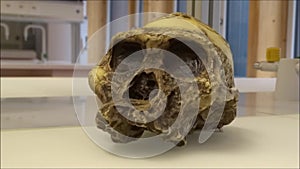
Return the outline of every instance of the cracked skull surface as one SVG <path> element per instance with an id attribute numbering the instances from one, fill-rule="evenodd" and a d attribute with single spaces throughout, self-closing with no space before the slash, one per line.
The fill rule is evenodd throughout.
<path id="1" fill-rule="evenodd" d="M 206 123 L 214 129 L 219 129 L 233 121 L 235 117 L 238 98 L 238 92 L 234 85 L 232 55 L 229 45 L 216 31 L 192 17 L 181 13 L 174 13 L 151 22 L 141 28 L 119 33 L 113 37 L 110 49 L 97 65 L 89 74 L 89 84 L 101 102 L 96 118 L 97 127 L 109 133 L 114 142 L 125 143 L 141 138 L 162 135 L 164 140 L 183 146 L 186 142 L 186 136 L 196 130 L 202 130 Z"/>

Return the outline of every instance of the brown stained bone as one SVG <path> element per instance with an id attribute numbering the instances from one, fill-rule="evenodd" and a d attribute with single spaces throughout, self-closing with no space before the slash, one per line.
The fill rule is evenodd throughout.
<path id="1" fill-rule="evenodd" d="M 238 91 L 234 88 L 232 57 L 229 46 L 225 40 L 209 27 L 189 16 L 177 13 L 170 15 L 164 18 L 170 18 L 174 17 L 191 20 L 199 27 L 199 31 L 168 27 L 160 28 L 143 28 L 120 33 L 114 37 L 113 42 L 115 43 L 95 68 L 89 73 L 89 82 L 91 87 L 103 104 L 96 116 L 96 121 L 98 128 L 110 133 L 114 142 L 125 143 L 135 140 L 143 136 L 144 131 L 152 132 L 154 135 L 163 134 L 167 135 L 165 139 L 178 145 L 182 145 L 186 143 L 184 132 L 188 123 L 192 127 L 190 133 L 196 130 L 201 130 L 207 118 L 210 107 L 214 101 L 221 105 L 221 103 L 213 99 L 212 95 L 219 95 L 212 92 L 212 88 L 222 83 L 226 86 L 226 95 L 225 106 L 221 119 L 218 123 L 217 128 L 221 128 L 233 121 L 236 115 L 236 109 L 238 98 Z M 188 90 L 192 102 L 193 97 L 198 97 L 202 100 L 197 108 L 199 111 L 195 121 L 188 120 L 179 113 L 182 105 L 179 87 L 181 84 L 171 75 L 162 70 L 152 69 L 143 70 L 138 69 L 133 79 L 128 82 L 129 86 L 125 86 L 126 91 L 129 92 L 130 103 L 134 106 L 134 109 L 126 107 L 120 99 L 113 102 L 111 92 L 112 86 L 112 79 L 116 69 L 124 59 L 135 52 L 145 49 L 159 48 L 170 52 L 181 58 L 190 69 L 194 76 L 194 79 L 189 79 L 188 83 L 196 82 L 199 90 L 196 96 L 194 91 Z M 166 97 L 166 107 L 161 116 L 154 120 L 149 122 L 145 114 L 150 107 L 149 96 L 154 89 L 160 89 Z M 127 119 L 119 113 L 116 107 L 126 111 L 131 118 L 144 120 L 145 122 Z M 176 126 L 173 132 L 170 133 L 169 129 L 180 115 L 181 118 L 179 122 L 180 126 Z M 154 57 L 161 57 L 161 63 L 154 63 L 157 64 L 167 65 L 171 63 L 165 62 L 163 54 Z M 168 65 L 174 71 L 180 71 L 177 65 Z M 194 46 L 196 51 L 192 50 L 189 46 Z M 222 63 L 221 68 L 217 66 L 217 63 Z M 199 53 L 202 59 L 197 58 Z M 154 109 L 151 113 L 157 113 Z M 219 74 L 222 78 L 217 78 Z M 182 24 L 186 24 L 183 20 Z"/>

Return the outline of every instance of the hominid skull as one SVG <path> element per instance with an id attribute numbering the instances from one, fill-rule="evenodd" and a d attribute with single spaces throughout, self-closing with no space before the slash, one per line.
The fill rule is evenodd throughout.
<path id="1" fill-rule="evenodd" d="M 174 13 L 150 23 L 142 28 L 119 33 L 113 38 L 111 47 L 104 57 L 90 73 L 89 78 L 90 86 L 102 103 L 96 117 L 97 127 L 111 134 L 111 138 L 115 142 L 126 143 L 142 137 L 147 137 L 146 133 L 154 135 L 163 134 L 166 141 L 174 142 L 178 146 L 186 143 L 186 135 L 194 131 L 203 129 L 205 123 L 212 124 L 219 129 L 233 121 L 235 117 L 238 98 L 238 92 L 234 85 L 232 55 L 229 45 L 219 34 L 206 25 L 192 17 L 179 13 Z M 211 112 L 212 104 L 216 105 Z"/>

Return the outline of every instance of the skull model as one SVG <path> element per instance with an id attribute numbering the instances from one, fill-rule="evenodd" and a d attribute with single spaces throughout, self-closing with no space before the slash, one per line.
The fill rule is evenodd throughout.
<path id="1" fill-rule="evenodd" d="M 203 128 L 209 116 L 212 120 L 208 123 L 216 123 L 216 128 L 221 128 L 233 121 L 236 115 L 236 109 L 238 98 L 238 91 L 234 88 L 232 54 L 229 45 L 219 34 L 206 25 L 192 17 L 181 13 L 175 13 L 159 19 L 148 24 L 142 28 L 119 33 L 112 39 L 112 46 L 95 68 L 89 73 L 89 80 L 90 86 L 102 103 L 96 117 L 97 127 L 111 134 L 111 137 L 114 142 L 125 143 L 145 136 L 146 131 L 156 135 L 164 134 L 166 141 L 173 142 L 178 145 L 184 145 L 186 142 L 186 135 Z M 169 59 L 172 54 L 177 57 L 190 69 L 187 71 L 181 66 Z M 186 87 L 184 91 L 185 96 L 182 95 L 182 80 L 186 84 L 196 83 L 196 90 Z M 219 111 L 213 111 L 209 114 L 212 104 L 221 105 Z M 193 119 L 189 113 L 189 109 L 197 109 Z M 193 78 L 188 78 L 184 76 L 184 71 L 192 73 Z M 224 99 L 218 99 L 221 91 L 225 94 Z M 214 113 L 221 112 L 220 118 L 213 117 Z M 185 105 L 187 106 L 185 114 L 180 111 Z M 200 102 L 197 104 L 185 104 L 196 100 Z M 131 61 L 125 60 L 132 55 L 135 55 Z M 119 96 L 114 98 L 114 92 Z M 176 78 L 172 72 L 179 76 Z M 168 66 L 168 71 L 163 70 Z M 173 125 L 176 120 L 178 125 Z M 224 86 L 220 89 L 216 86 Z M 122 97 L 128 97 L 127 101 Z M 150 107 L 156 105 L 155 109 Z M 128 102 L 133 106 L 128 106 Z"/>

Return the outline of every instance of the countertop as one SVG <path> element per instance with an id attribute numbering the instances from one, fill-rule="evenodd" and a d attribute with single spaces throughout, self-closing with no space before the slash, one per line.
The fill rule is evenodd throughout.
<path id="1" fill-rule="evenodd" d="M 52 168 L 56 167 L 81 168 L 107 168 L 111 167 L 116 168 L 132 168 L 153 167 L 166 168 L 209 167 L 232 168 L 236 167 L 241 168 L 249 167 L 253 168 L 257 167 L 261 168 L 265 167 L 272 168 L 299 168 L 299 114 L 292 115 L 268 116 L 257 116 L 239 117 L 230 125 L 224 128 L 224 132 L 215 133 L 205 144 L 200 144 L 196 142 L 198 135 L 194 134 L 189 138 L 187 147 L 177 147 L 168 152 L 155 157 L 144 159 L 131 159 L 119 157 L 109 153 L 103 150 L 97 146 L 88 138 L 80 127 L 43 128 L 37 129 L 9 130 L 1 130 L 1 167 L 6 168 L 10 167 L 31 168 Z"/>
<path id="2" fill-rule="evenodd" d="M 71 63 L 60 61 L 48 61 L 43 63 L 38 60 L 25 60 L 21 61 L 7 60 L 1 60 L 1 69 L 42 69 L 40 70 L 49 69 L 58 70 L 62 69 L 63 70 L 74 69 L 75 65 L 76 67 L 76 69 L 90 69 L 95 65 L 84 65 Z"/>
<path id="3" fill-rule="evenodd" d="M 57 167 L 80 168 L 141 168 L 145 167 L 152 168 L 156 167 L 163 168 L 199 168 L 204 167 L 235 168 L 299 168 L 299 102 L 278 101 L 274 99 L 274 79 L 255 83 L 250 79 L 235 79 L 241 93 L 238 105 L 238 117 L 229 125 L 224 127 L 222 132 L 217 132 L 204 144 L 197 143 L 198 133 L 189 136 L 187 146 L 174 148 L 168 152 L 155 157 L 143 159 L 132 159 L 119 157 L 105 151 L 92 142 L 78 124 L 72 102 L 68 100 L 72 93 L 73 78 L 1 78 L 1 125 L 7 125 L 9 129 L 1 129 L 1 168 L 15 167 L 20 168 L 53 168 Z M 80 87 L 78 91 L 78 96 L 93 97 L 88 89 L 87 78 L 76 78 L 75 81 Z M 14 128 L 9 124 L 18 124 L 20 128 Z M 253 92 L 255 88 L 264 90 Z M 35 124 L 36 128 L 25 128 L 31 126 Z M 243 84 L 252 84 L 247 86 Z"/>
<path id="4" fill-rule="evenodd" d="M 25 60 L 21 61 L 7 60 L 1 60 L 1 76 L 4 77 L 72 77 L 75 72 L 77 76 L 86 77 L 87 77 L 88 73 L 95 65 L 91 64 L 78 64 L 70 63 L 62 61 L 50 61 L 42 62 L 38 60 Z"/>
<path id="5" fill-rule="evenodd" d="M 77 84 L 74 86 L 80 86 L 77 91 L 81 95 L 92 95 L 92 94 L 88 85 L 88 77 L 77 77 L 76 74 L 71 77 L 1 77 L 1 98 L 8 98 L 41 97 L 60 97 L 76 95 L 76 91 L 75 94 L 72 89 L 73 83 Z M 248 92 L 271 92 L 275 90 L 275 84 L 276 78 L 235 78 L 235 84 L 239 91 L 243 93 Z"/>
<path id="6" fill-rule="evenodd" d="M 93 95 L 88 84 L 88 78 L 86 77 L 82 78 L 78 77 L 37 77 L 1 77 L 1 98 L 22 98 L 45 97 L 62 97 L 78 95 L 83 96 L 89 95 Z M 76 86 L 80 86 L 80 88 L 78 87 L 76 91 L 73 92 L 73 83 L 76 83 Z"/>

